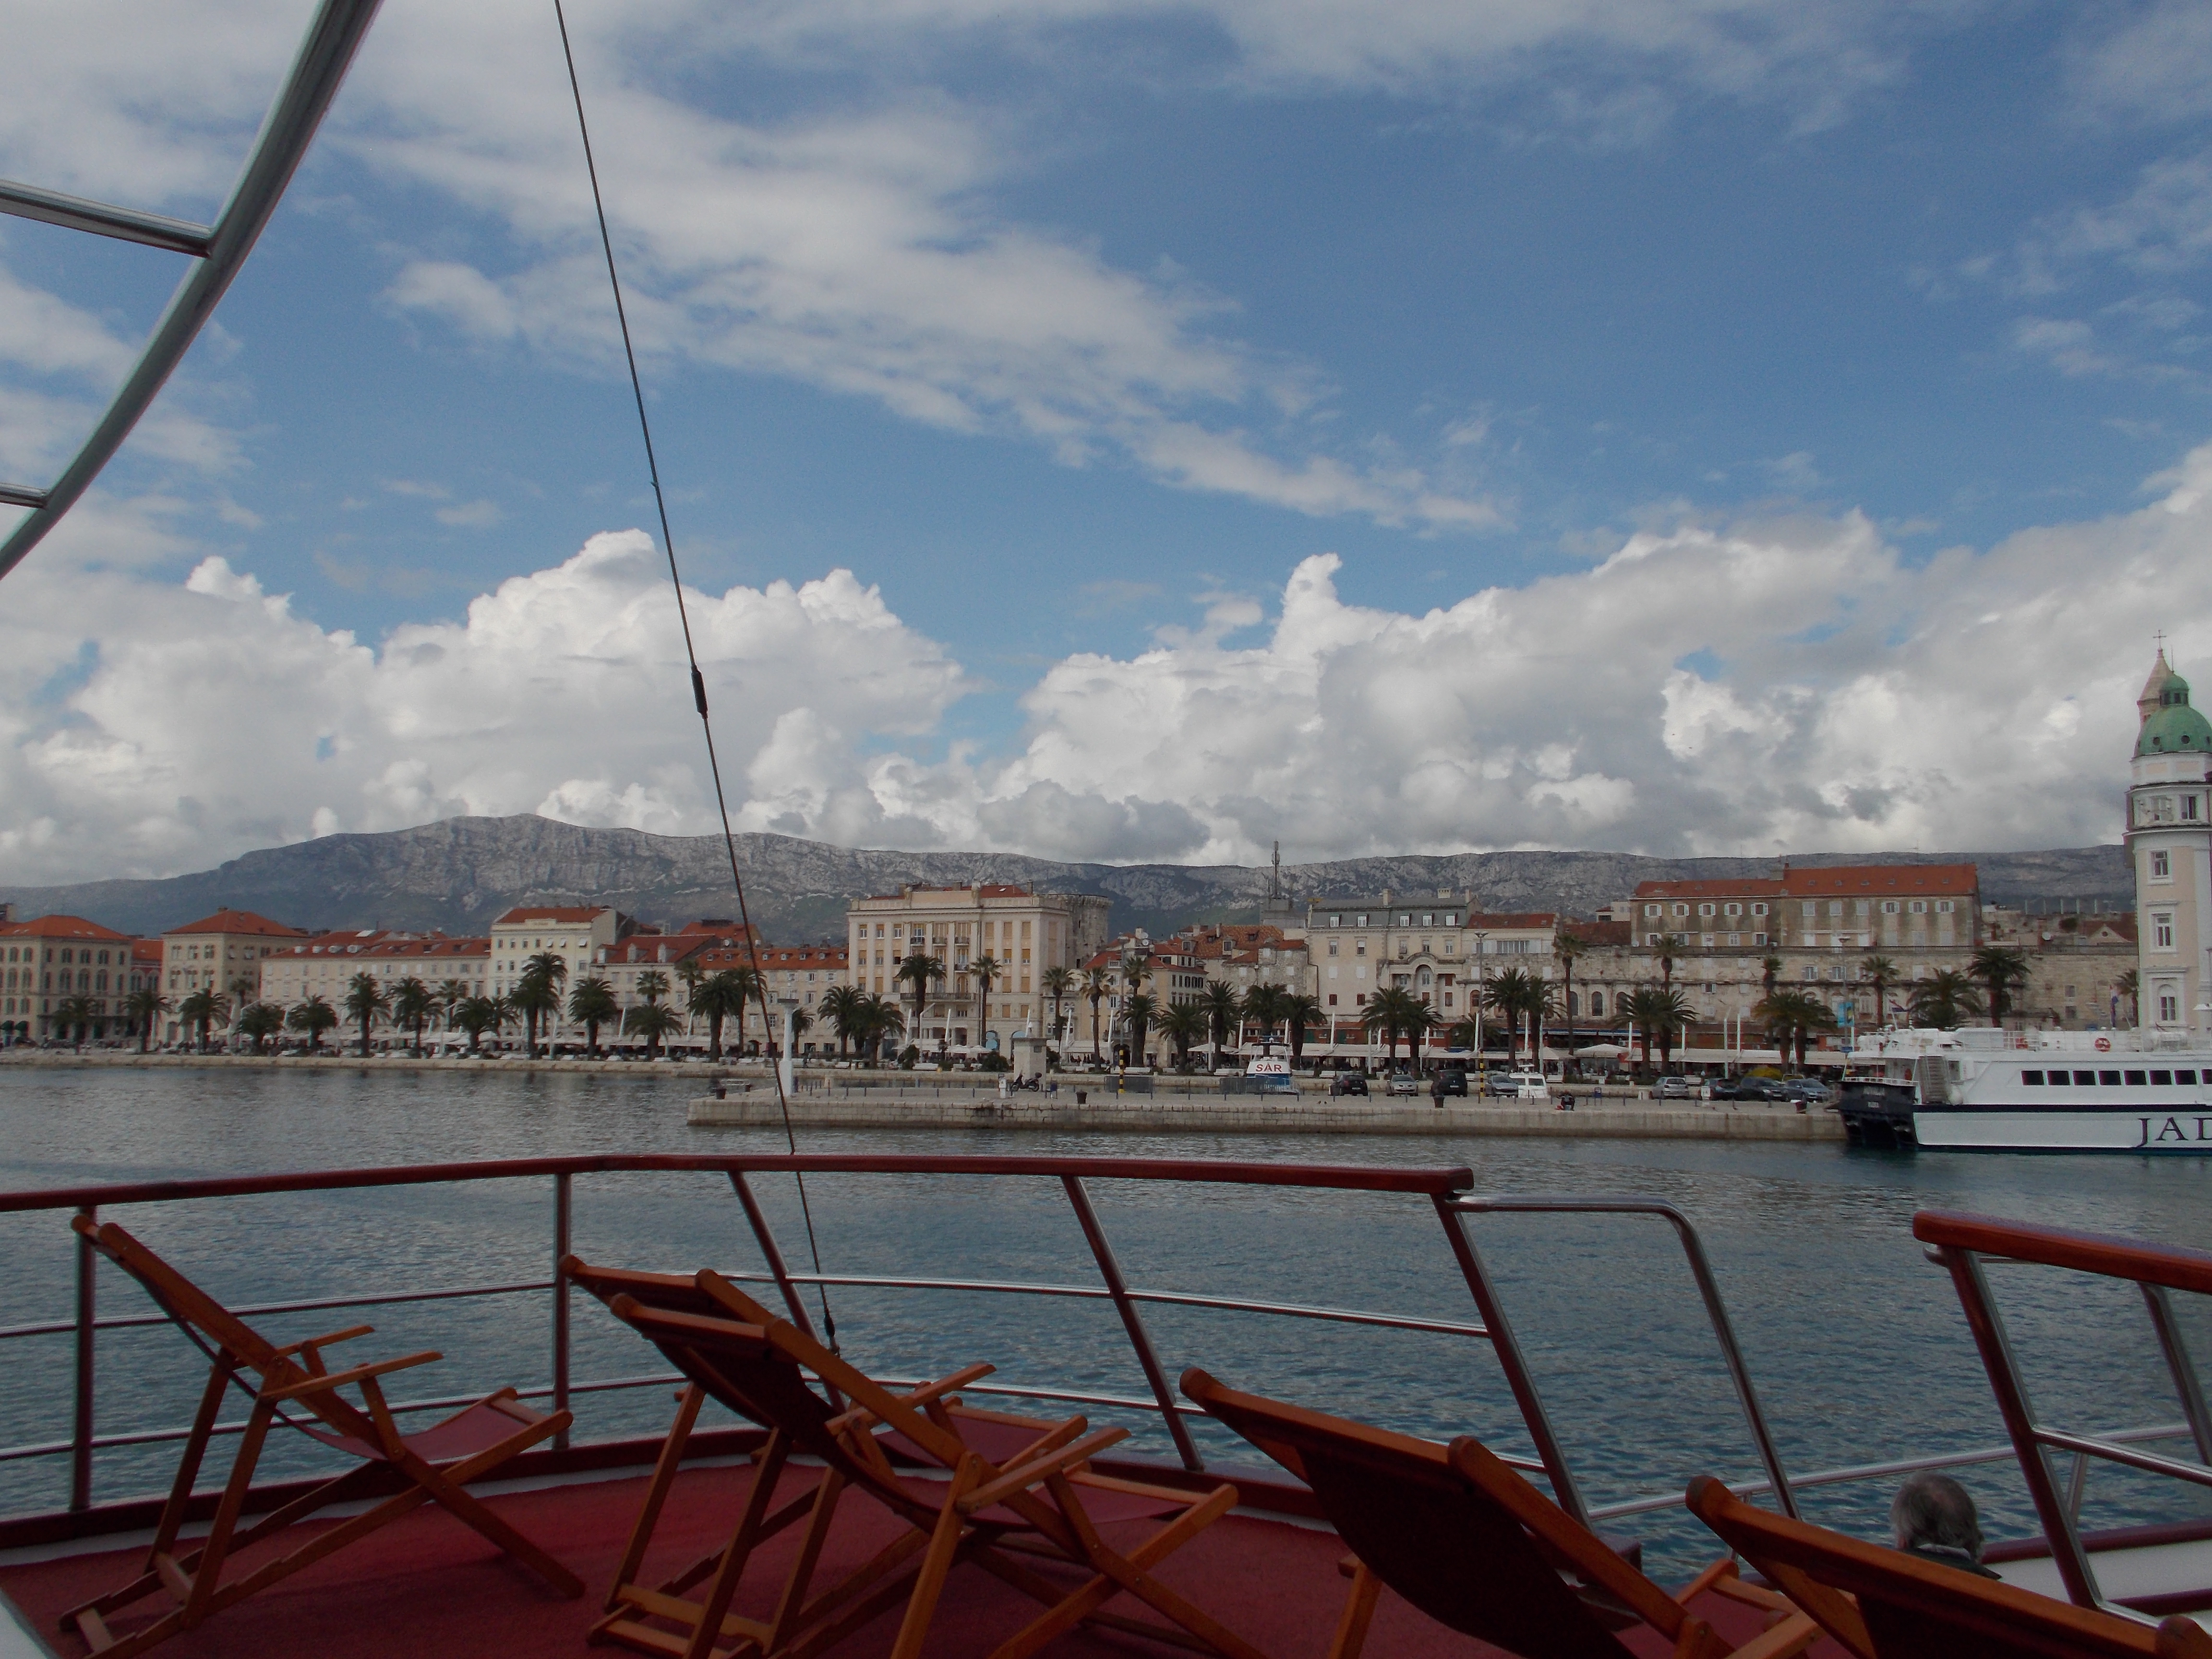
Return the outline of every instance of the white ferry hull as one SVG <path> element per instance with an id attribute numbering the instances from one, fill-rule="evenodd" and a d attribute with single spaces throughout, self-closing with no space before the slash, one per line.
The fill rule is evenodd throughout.
<path id="1" fill-rule="evenodd" d="M 1968 1110 L 1918 1109 L 1913 1115 L 1914 1140 L 1929 1150 L 2082 1152 L 2212 1154 L 2212 1107 L 2197 1106 L 2189 1109 L 2094 1111 L 1986 1108 Z"/>

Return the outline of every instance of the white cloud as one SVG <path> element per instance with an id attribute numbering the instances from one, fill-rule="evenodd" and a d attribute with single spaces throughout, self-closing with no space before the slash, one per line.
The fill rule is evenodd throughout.
<path id="1" fill-rule="evenodd" d="M 2109 840 L 2152 629 L 2165 628 L 2184 670 L 2212 674 L 2212 444 L 2158 479 L 2144 508 L 1909 563 L 1858 514 L 1640 533 L 1597 564 L 1414 616 L 1346 603 L 1333 556 L 1303 561 L 1259 641 L 1235 645 L 1253 610 L 1236 595 L 1211 595 L 1212 620 L 1129 659 L 1083 653 L 1054 664 L 1023 698 L 1029 728 L 1006 750 L 935 750 L 946 711 L 973 683 L 850 574 L 691 597 L 738 824 L 855 844 L 984 847 L 1103 859 L 1253 859 L 1276 836 L 1298 856 L 1528 845 L 1706 853 L 2060 845 Z M 462 622 L 406 624 L 376 647 L 316 626 L 220 558 L 205 558 L 180 586 L 128 573 L 35 564 L 13 576 L 0 630 L 0 878 L 15 883 L 202 867 L 252 846 L 465 812 L 541 811 L 581 823 L 700 833 L 713 824 L 671 607 L 648 538 L 632 532 L 596 537 L 575 556 L 478 597 Z"/>
<path id="2" fill-rule="evenodd" d="M 2212 111 L 2212 13 L 2196 0 L 2154 0 L 2153 3 L 2120 13 L 2122 24 L 2081 54 L 2075 65 L 2075 94 L 2093 112 L 2164 121 L 2187 121 Z"/>

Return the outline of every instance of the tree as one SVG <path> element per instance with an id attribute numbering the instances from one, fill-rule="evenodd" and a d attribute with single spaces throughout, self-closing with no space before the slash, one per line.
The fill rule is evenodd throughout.
<path id="1" fill-rule="evenodd" d="M 197 1032 L 197 1047 L 204 1054 L 208 1048 L 211 1025 L 228 1020 L 229 1002 L 223 994 L 209 988 L 202 988 L 188 994 L 178 1006 L 179 1018 Z"/>
<path id="2" fill-rule="evenodd" d="M 1875 1004 L 1875 1026 L 1878 1029 L 1888 1024 L 1887 989 L 1899 979 L 1899 973 L 1895 963 L 1885 955 L 1872 953 L 1863 957 L 1859 965 L 1859 975 L 1871 985 Z"/>
<path id="3" fill-rule="evenodd" d="M 1286 993 L 1282 1017 L 1285 1022 L 1293 1068 L 1302 1062 L 1303 1050 L 1309 1025 L 1325 1019 L 1325 1011 L 1318 1000 L 1308 994 Z"/>
<path id="4" fill-rule="evenodd" d="M 126 1018 L 133 1024 L 139 1039 L 139 1052 L 145 1054 L 160 1015 L 170 1009 L 171 1005 L 157 988 L 149 987 L 129 994 L 122 1004 Z"/>
<path id="5" fill-rule="evenodd" d="M 1141 1066 L 1146 1063 L 1146 1045 L 1148 1024 L 1158 1009 L 1156 999 L 1149 994 L 1140 991 L 1133 991 L 1123 999 L 1123 1014 L 1127 1023 L 1128 1040 L 1128 1064 Z"/>
<path id="6" fill-rule="evenodd" d="M 1082 994 L 1091 1007 L 1094 1060 L 1102 1060 L 1101 1038 L 1101 1006 L 1105 997 L 1110 994 L 1113 985 L 1113 971 L 1100 964 L 1085 969 L 1082 981 Z"/>
<path id="7" fill-rule="evenodd" d="M 73 1047 L 80 1049 L 88 1033 L 90 1025 L 95 1017 L 95 1007 L 92 997 L 83 994 L 72 994 L 59 1000 L 52 1018 L 54 1029 L 67 1039 L 74 1032 Z"/>
<path id="8" fill-rule="evenodd" d="M 1196 1004 L 1185 1003 L 1172 1005 L 1158 1017 L 1158 1029 L 1172 1043 L 1178 1068 L 1187 1066 L 1192 1045 L 1204 1038 L 1208 1027 L 1206 1012 Z"/>
<path id="9" fill-rule="evenodd" d="M 1793 1052 L 1795 1066 L 1802 1072 L 1812 1033 L 1836 1029 L 1837 1022 L 1827 1005 L 1817 995 L 1799 988 L 1778 989 L 1763 999 L 1753 1010 L 1753 1016 L 1764 1024 L 1775 1041 L 1778 1051 Z"/>
<path id="10" fill-rule="evenodd" d="M 549 1015 L 557 1017 L 561 1004 L 561 983 L 565 978 L 565 960 L 549 951 L 530 957 L 506 1001 L 510 1009 L 523 1020 L 526 1055 L 534 1060 L 538 1056 L 538 1036 L 540 1021 Z M 547 964 L 558 963 L 561 972 L 556 975 Z"/>
<path id="11" fill-rule="evenodd" d="M 1512 966 L 1494 975 L 1486 985 L 1490 1004 L 1508 1016 L 1510 1042 L 1517 1057 L 1523 1024 L 1528 1030 L 1532 1054 L 1535 1048 L 1538 1021 L 1551 1009 L 1551 993 L 1548 985 L 1528 970 Z"/>
<path id="12" fill-rule="evenodd" d="M 894 975 L 894 984 L 904 986 L 913 1000 L 913 1012 L 906 1028 L 918 1038 L 923 1028 L 924 1010 L 930 987 L 943 981 L 946 970 L 943 959 L 916 948 L 915 951 L 901 960 Z"/>
<path id="13" fill-rule="evenodd" d="M 306 1034 L 312 1052 L 319 1051 L 320 1035 L 341 1024 L 338 1012 L 319 994 L 311 994 L 306 1000 L 288 1011 L 284 1020 L 288 1029 Z"/>
<path id="14" fill-rule="evenodd" d="M 394 984 L 391 996 L 391 1017 L 394 1024 L 411 1030 L 414 1037 L 413 1052 L 418 1058 L 423 1052 L 423 1030 L 439 1004 L 437 995 L 425 981 L 415 975 L 406 975 Z"/>
<path id="15" fill-rule="evenodd" d="M 657 969 L 649 969 L 639 975 L 635 986 L 636 992 L 648 1006 L 657 1006 L 660 1000 L 668 994 L 672 985 L 669 976 Z"/>
<path id="16" fill-rule="evenodd" d="M 1572 1062 L 1576 1048 L 1574 1023 L 1577 1006 L 1572 988 L 1572 975 L 1574 963 L 1587 948 L 1571 930 L 1561 929 L 1554 940 L 1554 953 L 1561 961 L 1564 980 L 1564 1010 L 1568 1024 L 1566 1047 L 1569 1063 Z"/>
<path id="17" fill-rule="evenodd" d="M 1044 969 L 1039 978 L 1040 988 L 1049 999 L 1052 1010 L 1051 1037 L 1056 1042 L 1064 1036 L 1065 1023 L 1061 1011 L 1063 1004 L 1075 984 L 1075 975 L 1072 969 L 1063 965 L 1055 965 Z"/>
<path id="18" fill-rule="evenodd" d="M 653 1000 L 630 1008 L 624 1018 L 623 1029 L 627 1035 L 644 1036 L 647 1042 L 648 1060 L 657 1058 L 659 1044 L 665 1036 L 682 1029 L 683 1017 Z"/>
<path id="19" fill-rule="evenodd" d="M 694 999 L 702 982 L 707 975 L 704 968 L 695 960 L 686 959 L 677 965 L 674 976 L 683 985 L 685 993 L 686 1034 L 690 1035 L 691 1018 L 699 1012 L 695 1006 Z"/>
<path id="20" fill-rule="evenodd" d="M 1688 950 L 1687 940 L 1681 935 L 1669 933 L 1661 937 L 1655 946 L 1662 976 L 1662 988 L 1671 990 L 1672 974 L 1677 959 Z"/>
<path id="21" fill-rule="evenodd" d="M 568 1009 L 568 1018 L 586 1027 L 588 1056 L 599 1058 L 598 1033 L 602 1025 L 619 1020 L 622 1010 L 611 981 L 603 976 L 592 975 L 580 980 L 569 993 Z"/>
<path id="22" fill-rule="evenodd" d="M 719 1061 L 722 1054 L 721 1035 L 725 1019 L 735 1018 L 738 1024 L 738 1044 L 742 1048 L 746 1010 L 760 982 L 758 975 L 748 966 L 723 969 L 711 975 L 692 991 L 690 1004 L 692 1012 L 706 1016 L 710 1030 L 709 1060 Z"/>
<path id="23" fill-rule="evenodd" d="M 487 1030 L 495 1032 L 507 1024 L 512 1012 L 503 998 L 473 995 L 463 999 L 453 1009 L 451 1016 L 453 1025 L 467 1034 L 471 1054 L 478 1053 L 481 1036 Z"/>
<path id="24" fill-rule="evenodd" d="M 1284 1019 L 1289 998 L 1287 992 L 1280 987 L 1263 983 L 1252 987 L 1243 997 L 1243 1018 L 1259 1028 L 1261 1040 L 1264 1045 L 1274 1042 L 1274 1033 Z"/>
<path id="25" fill-rule="evenodd" d="M 2115 994 L 2127 1001 L 2130 1011 L 2130 1023 L 2131 1026 L 2140 1024 L 2139 995 L 2140 992 L 2140 977 L 2138 969 L 2130 968 L 2117 977 L 2113 987 Z"/>
<path id="26" fill-rule="evenodd" d="M 974 959 L 970 969 L 976 975 L 977 988 L 976 1004 L 978 1011 L 977 1025 L 977 1042 L 980 1046 L 988 1024 L 988 1000 L 993 983 L 1002 975 L 1005 965 L 988 952 Z"/>
<path id="27" fill-rule="evenodd" d="M 2016 947 L 1992 943 L 1979 946 L 1970 961 L 1966 974 L 1983 986 L 1986 1006 L 1993 1024 L 2002 1025 L 2010 1006 L 2012 994 L 2027 985 L 2029 964 L 2026 954 Z"/>
<path id="28" fill-rule="evenodd" d="M 1199 1006 L 1207 1017 L 1215 1065 L 1218 1066 L 1221 1050 L 1231 1030 L 1239 1028 L 1247 1013 L 1242 999 L 1234 987 L 1223 981 L 1209 981 L 1201 994 Z"/>
<path id="29" fill-rule="evenodd" d="M 1144 987 L 1152 975 L 1148 952 L 1132 949 L 1124 951 L 1118 966 L 1118 975 L 1123 989 L 1122 1011 L 1126 1018 L 1136 996 L 1143 992 Z M 1141 1042 L 1132 1042 L 1132 1063 L 1140 1063 L 1143 1048 Z"/>
<path id="30" fill-rule="evenodd" d="M 471 995 L 469 981 L 459 978 L 447 978 L 439 983 L 435 994 L 442 1027 L 454 1030 L 454 1014 L 460 1004 Z"/>
<path id="31" fill-rule="evenodd" d="M 1762 990 L 1764 995 L 1771 996 L 1774 994 L 1784 963 L 1780 957 L 1770 954 L 1761 959 Z"/>
<path id="32" fill-rule="evenodd" d="M 285 1012 L 278 1004 L 255 1000 L 239 1012 L 237 1030 L 252 1042 L 253 1054 L 264 1053 L 265 1041 L 280 1034 L 284 1025 Z"/>
<path id="33" fill-rule="evenodd" d="M 1396 1046 L 1400 1036 L 1425 1031 L 1434 1017 L 1427 1006 L 1403 988 L 1391 987 L 1376 991 L 1370 998 L 1360 1021 L 1371 1039 L 1376 1032 L 1382 1033 L 1386 1042 L 1386 1063 L 1395 1069 Z M 1413 1054 L 1418 1070 L 1418 1048 Z"/>
<path id="34" fill-rule="evenodd" d="M 848 1046 L 857 1033 L 856 1014 L 866 994 L 855 985 L 839 985 L 823 993 L 818 1005 L 823 1017 L 830 1021 L 836 1035 L 838 1044 L 837 1058 L 842 1061 L 846 1056 Z"/>
<path id="35" fill-rule="evenodd" d="M 859 1012 L 857 1040 L 864 1057 L 878 1048 L 886 1038 L 902 1034 L 904 1030 L 903 1018 L 896 1002 L 871 993 L 866 994 L 863 1006 Z M 877 1061 L 881 1064 L 881 1054 L 877 1054 Z"/>
<path id="36" fill-rule="evenodd" d="M 389 996 L 376 976 L 365 970 L 352 975 L 343 1004 L 349 1015 L 360 1023 L 360 1052 L 364 1058 L 368 1056 L 372 1025 L 375 1018 L 389 1008 Z"/>
<path id="37" fill-rule="evenodd" d="M 1660 1048 L 1662 1070 L 1671 1064 L 1671 1054 L 1677 1029 L 1689 1019 L 1691 1011 L 1685 997 L 1668 986 L 1644 986 L 1635 990 L 1629 998 L 1629 1014 L 1632 1024 L 1641 1037 L 1644 1070 L 1650 1071 L 1651 1049 L 1656 1037 Z"/>
<path id="38" fill-rule="evenodd" d="M 1980 995 L 1970 975 L 1948 969 L 1940 969 L 1914 984 L 1908 996 L 1908 1006 L 1914 1022 L 1946 1030 L 1955 1029 L 1967 1019 L 1984 1012 Z"/>

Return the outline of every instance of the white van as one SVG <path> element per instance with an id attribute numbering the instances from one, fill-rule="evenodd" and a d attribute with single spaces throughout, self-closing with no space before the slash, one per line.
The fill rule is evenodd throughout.
<path id="1" fill-rule="evenodd" d="M 1512 1088 L 1512 1098 L 1526 1102 L 1547 1102 L 1549 1097 L 1547 1082 L 1541 1070 L 1514 1070 L 1508 1076 L 1508 1081 Z"/>

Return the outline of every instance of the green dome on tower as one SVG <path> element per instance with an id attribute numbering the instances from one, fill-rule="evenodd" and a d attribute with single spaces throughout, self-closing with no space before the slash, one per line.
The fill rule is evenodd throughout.
<path id="1" fill-rule="evenodd" d="M 2146 689 L 2142 706 L 2149 704 L 2154 696 L 2156 705 L 2145 707 L 2135 755 L 2138 757 L 2163 754 L 2183 753 L 2212 754 L 2212 720 L 2190 705 L 2189 684 L 2165 664 L 2163 653 Z"/>

